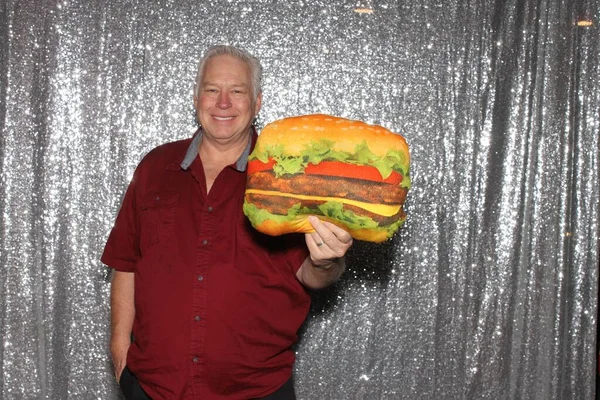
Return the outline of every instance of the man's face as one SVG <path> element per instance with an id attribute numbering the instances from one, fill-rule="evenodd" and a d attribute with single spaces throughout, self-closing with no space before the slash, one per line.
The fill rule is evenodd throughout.
<path id="1" fill-rule="evenodd" d="M 212 58 L 206 63 L 202 82 L 200 82 L 200 91 L 194 99 L 197 115 L 203 129 L 203 134 L 224 143 L 237 139 L 247 134 L 254 118 L 260 109 L 262 95 L 260 94 L 255 102 L 252 93 L 250 69 L 246 63 L 232 56 L 226 55 L 221 55 Z"/>

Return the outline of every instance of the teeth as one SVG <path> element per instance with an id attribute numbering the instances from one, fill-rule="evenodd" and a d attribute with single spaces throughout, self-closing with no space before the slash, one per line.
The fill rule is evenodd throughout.
<path id="1" fill-rule="evenodd" d="M 232 120 L 234 118 L 232 117 L 219 117 L 215 116 L 214 118 L 217 120 L 222 121 Z"/>

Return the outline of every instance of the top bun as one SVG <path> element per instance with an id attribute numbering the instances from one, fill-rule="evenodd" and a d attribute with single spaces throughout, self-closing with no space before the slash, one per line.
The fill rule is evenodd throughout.
<path id="1" fill-rule="evenodd" d="M 275 144 L 284 144 L 286 155 L 300 155 L 306 143 L 325 137 L 333 142 L 333 149 L 349 153 L 353 153 L 358 142 L 365 140 L 369 143 L 369 148 L 375 155 L 383 157 L 390 150 L 397 150 L 405 153 L 408 158 L 409 154 L 407 143 L 403 137 L 379 125 L 372 125 L 359 121 L 321 114 L 291 117 L 278 120 L 265 126 L 260 133 L 260 139 L 257 143 L 255 151 L 261 151 L 263 146 Z"/>

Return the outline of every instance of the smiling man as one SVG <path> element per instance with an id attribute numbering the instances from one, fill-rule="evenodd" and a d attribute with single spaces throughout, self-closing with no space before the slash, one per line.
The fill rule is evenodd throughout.
<path id="1" fill-rule="evenodd" d="M 148 153 L 137 167 L 104 250 L 102 261 L 114 270 L 111 291 L 111 352 L 116 376 L 127 399 L 252 399 L 295 400 L 292 376 L 294 357 L 292 347 L 310 306 L 310 297 L 306 289 L 319 289 L 335 281 L 344 270 L 343 258 L 352 243 L 351 234 L 336 226 L 315 218 L 311 222 L 316 232 L 298 236 L 267 237 L 252 229 L 242 211 L 248 156 L 256 143 L 257 134 L 252 124 L 262 104 L 261 80 L 262 68 L 258 60 L 245 51 L 231 46 L 217 46 L 208 50 L 200 62 L 194 95 L 194 105 L 201 126 L 192 138 L 162 145 Z"/>

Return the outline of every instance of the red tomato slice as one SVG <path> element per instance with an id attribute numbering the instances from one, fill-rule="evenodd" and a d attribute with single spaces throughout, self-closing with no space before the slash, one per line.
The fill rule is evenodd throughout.
<path id="1" fill-rule="evenodd" d="M 304 172 L 305 174 L 312 175 L 334 176 L 360 179 L 386 183 L 394 185 L 398 185 L 402 182 L 403 176 L 394 170 L 386 179 L 383 179 L 378 169 L 372 166 L 364 166 L 334 161 L 324 161 L 317 164 L 308 164 Z M 253 160 L 248 162 L 248 174 L 272 170 L 276 162 L 271 158 L 267 164 L 259 160 Z"/>
<path id="2" fill-rule="evenodd" d="M 248 174 L 265 171 L 272 170 L 274 165 L 275 165 L 275 160 L 271 159 L 270 158 L 268 163 L 263 163 L 262 161 L 255 159 L 257 160 L 252 160 L 248 162 L 248 166 L 247 168 Z"/>
<path id="3" fill-rule="evenodd" d="M 372 166 L 357 165 L 334 161 L 324 161 L 317 164 L 308 164 L 305 170 L 305 174 L 323 175 L 330 176 L 335 176 L 368 180 L 378 182 L 383 182 L 395 185 L 399 185 L 402 180 L 402 175 L 394 170 L 388 178 L 384 179 L 378 169 Z"/>

